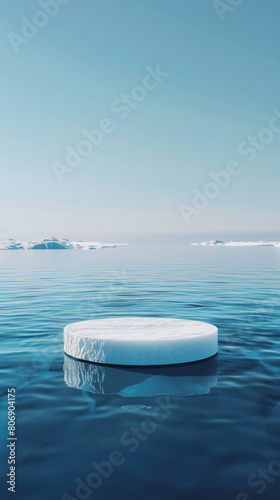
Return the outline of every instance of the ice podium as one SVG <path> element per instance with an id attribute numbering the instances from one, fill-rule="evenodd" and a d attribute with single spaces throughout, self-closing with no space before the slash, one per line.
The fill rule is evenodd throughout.
<path id="1" fill-rule="evenodd" d="M 203 360 L 214 356 L 218 351 L 218 330 L 216 326 L 204 322 L 170 318 L 146 317 L 119 317 L 103 319 L 91 320 L 73 323 L 64 328 L 64 350 L 66 354 L 79 360 L 110 365 L 133 366 L 155 366 L 188 363 Z"/>

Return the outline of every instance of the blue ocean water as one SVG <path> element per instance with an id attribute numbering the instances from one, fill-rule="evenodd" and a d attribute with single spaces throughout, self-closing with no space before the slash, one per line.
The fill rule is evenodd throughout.
<path id="1" fill-rule="evenodd" d="M 135 246 L 97 251 L 4 251 L 0 253 L 1 353 L 1 498 L 10 498 L 12 494 L 7 491 L 8 455 L 7 388 L 16 389 L 16 494 L 18 499 L 39 500 L 67 499 L 176 500 L 245 500 L 258 498 L 280 500 L 280 355 L 279 324 L 280 249 L 274 248 L 241 248 L 170 246 Z M 142 369 L 103 367 L 77 361 L 63 354 L 63 326 L 74 321 L 123 316 L 158 316 L 200 320 L 215 324 L 219 329 L 219 354 L 214 358 L 195 365 Z"/>

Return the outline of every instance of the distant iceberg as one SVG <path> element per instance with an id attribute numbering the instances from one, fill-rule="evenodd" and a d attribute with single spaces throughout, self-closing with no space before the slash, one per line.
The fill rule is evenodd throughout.
<path id="1" fill-rule="evenodd" d="M 48 249 L 52 250 L 75 249 L 81 249 L 88 250 L 92 249 L 113 248 L 120 246 L 126 246 L 127 244 L 110 243 L 92 242 L 75 241 L 71 242 L 67 239 L 60 239 L 53 237 L 49 238 L 31 241 L 22 241 L 13 239 L 3 240 L 0 241 L 0 250 L 44 250 Z"/>
<path id="2" fill-rule="evenodd" d="M 240 247 L 244 247 L 261 246 L 280 247 L 280 242 L 269 242 L 261 240 L 259 241 L 233 241 L 225 242 L 218 240 L 210 240 L 212 241 L 197 243 L 193 243 L 190 245 L 195 246 L 221 246 Z"/>

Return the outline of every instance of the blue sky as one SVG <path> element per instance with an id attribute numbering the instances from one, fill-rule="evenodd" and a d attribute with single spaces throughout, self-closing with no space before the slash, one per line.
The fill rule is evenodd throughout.
<path id="1" fill-rule="evenodd" d="M 280 1 L 246 0 L 225 13 L 221 22 L 211 0 L 70 0 L 57 6 L 55 16 L 35 17 L 46 2 L 14 0 L 2 3 L 1 78 L 1 184 L 2 190 L 0 232 L 11 237 L 30 238 L 50 235 L 82 239 L 120 240 L 139 235 L 202 235 L 210 233 L 220 238 L 224 233 L 278 233 L 280 216 L 279 179 L 279 156 L 280 132 L 275 132 L 272 138 L 251 162 L 237 151 L 240 144 L 269 126 L 275 108 L 280 109 L 279 77 Z M 209 179 L 209 171 L 222 171 L 232 158 L 240 163 L 242 170 L 207 206 L 186 223 L 178 207 L 183 204 L 192 206 L 195 188 L 202 192 Z M 63 175 L 61 183 L 53 170 L 55 161 L 65 165 L 66 147 L 75 149 L 84 136 L 81 130 L 98 128 L 101 120 L 110 119 L 113 128 L 80 164 Z M 158 66 L 168 75 L 135 106 L 124 120 L 110 106 L 124 95 L 138 95 L 134 88 L 141 86 L 148 67 L 154 69 Z M 27 38 L 21 38 L 27 18 L 31 23 L 34 18 L 44 24 Z"/>

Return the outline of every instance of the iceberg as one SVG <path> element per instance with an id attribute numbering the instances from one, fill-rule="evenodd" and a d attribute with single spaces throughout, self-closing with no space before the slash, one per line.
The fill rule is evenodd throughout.
<path id="1" fill-rule="evenodd" d="M 264 240 L 256 241 L 233 241 L 225 242 L 218 240 L 210 240 L 212 241 L 197 243 L 193 243 L 190 245 L 195 246 L 219 246 L 240 247 L 267 246 L 274 247 L 280 247 L 280 242 L 272 241 L 262 241 Z"/>
<path id="2" fill-rule="evenodd" d="M 66 326 L 64 330 L 64 352 L 72 357 L 80 360 L 112 365 L 149 366 L 169 365 L 193 362 L 209 358 L 218 352 L 218 329 L 214 325 L 197 321 L 169 318 L 147 317 L 119 317 L 117 318 L 101 319 L 78 322 Z"/>
<path id="3" fill-rule="evenodd" d="M 52 250 L 79 249 L 88 250 L 108 248 L 115 248 L 119 246 L 127 246 L 127 244 L 110 243 L 92 242 L 76 241 L 72 241 L 72 242 L 67 239 L 60 239 L 53 237 L 43 239 L 31 241 L 22 241 L 14 239 L 0 240 L 0 250 L 41 250 L 45 250 L 47 249 Z"/>

